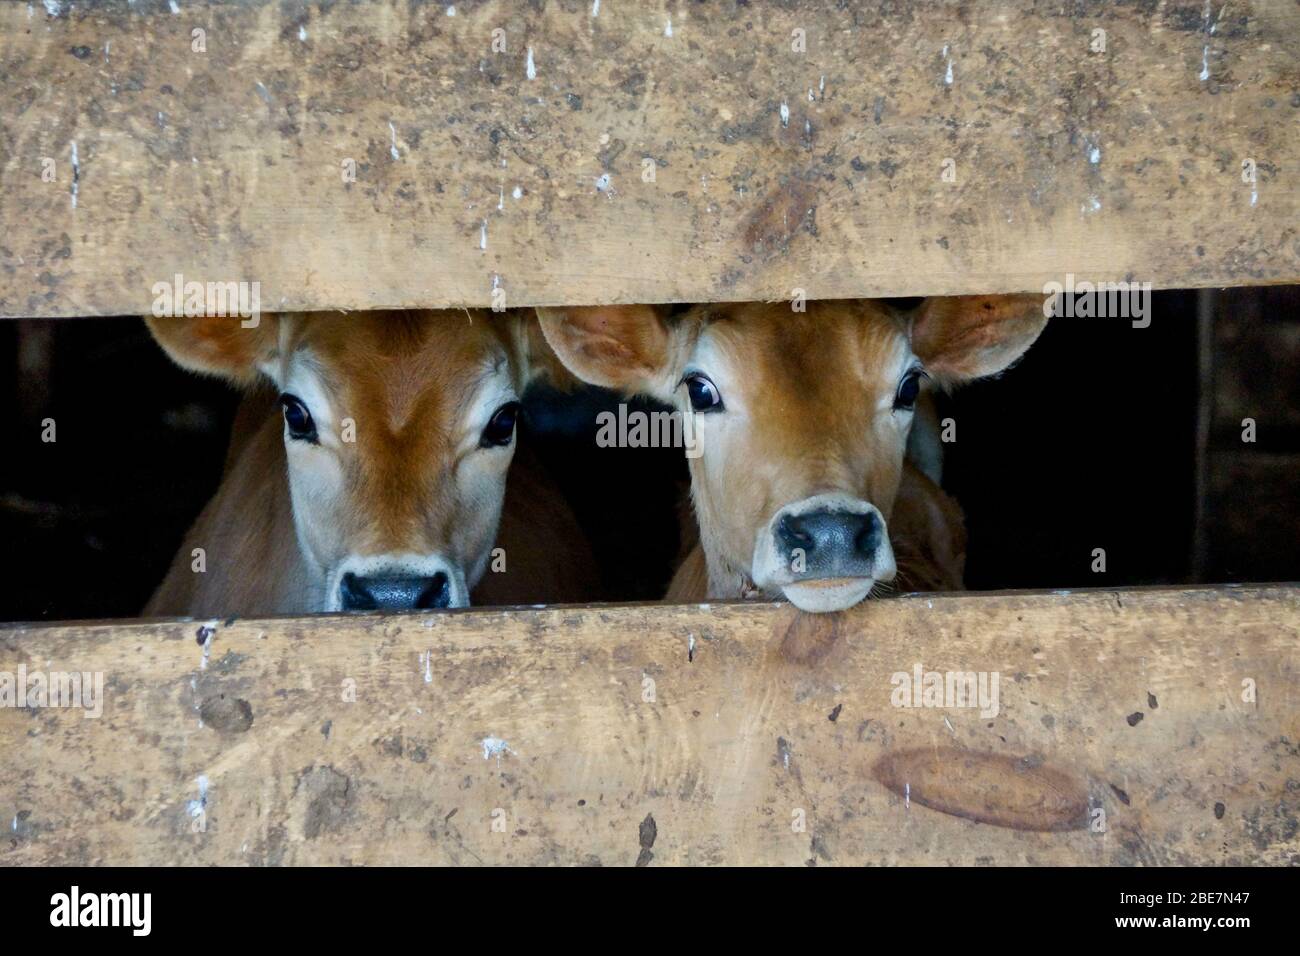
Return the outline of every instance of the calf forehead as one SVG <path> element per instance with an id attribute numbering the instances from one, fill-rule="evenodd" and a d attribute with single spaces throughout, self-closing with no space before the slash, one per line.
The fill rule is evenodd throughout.
<path id="1" fill-rule="evenodd" d="M 878 393 L 892 388 L 910 352 L 903 322 L 885 307 L 873 302 L 810 302 L 807 313 L 795 313 L 782 303 L 739 308 L 731 314 L 732 321 L 716 324 L 717 332 L 728 337 L 724 349 L 732 353 L 753 407 L 782 420 L 804 421 L 843 417 L 848 409 L 874 410 Z"/>
<path id="2" fill-rule="evenodd" d="M 506 369 L 507 353 L 495 323 L 459 312 L 382 313 L 311 317 L 302 327 L 293 347 L 309 357 L 330 390 L 358 416 L 390 433 L 401 432 L 414 425 L 429 433 L 449 430 L 486 375 Z"/>
<path id="3" fill-rule="evenodd" d="M 355 552 L 424 551 L 431 543 L 451 540 L 463 515 L 466 487 L 457 476 L 466 430 L 481 425 L 471 407 L 510 385 L 511 371 L 503 326 L 475 314 L 471 322 L 463 313 L 377 313 L 332 317 L 312 316 L 301 324 L 289 344 L 327 392 L 336 428 L 348 417 L 355 423 L 351 440 L 337 446 L 344 481 L 342 502 L 333 519 Z"/>

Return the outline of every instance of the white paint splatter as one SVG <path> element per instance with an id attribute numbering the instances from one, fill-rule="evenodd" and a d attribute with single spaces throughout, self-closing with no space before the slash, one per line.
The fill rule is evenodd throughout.
<path id="1" fill-rule="evenodd" d="M 784 101 L 782 101 L 779 108 L 779 112 L 781 120 L 782 127 L 788 127 L 789 119 L 789 109 L 788 104 Z"/>
<path id="2" fill-rule="evenodd" d="M 431 651 L 427 651 L 420 655 L 420 660 L 423 667 L 423 678 L 425 683 L 432 683 L 431 664 Z"/>
<path id="3" fill-rule="evenodd" d="M 497 210 L 500 211 L 504 209 L 504 186 L 502 185 L 499 189 L 499 199 L 497 207 Z"/>
<path id="4" fill-rule="evenodd" d="M 600 0 L 593 0 L 591 11 L 591 15 L 593 18 L 599 16 L 600 8 Z"/>
<path id="5" fill-rule="evenodd" d="M 516 753 L 508 746 L 507 742 L 494 736 L 485 737 L 481 742 L 484 760 L 496 757 L 498 765 L 503 755 Z"/>
<path id="6" fill-rule="evenodd" d="M 212 640 L 215 633 L 215 628 L 204 626 L 202 630 L 203 635 L 202 652 L 200 664 L 200 671 L 206 671 L 210 658 Z"/>
<path id="7" fill-rule="evenodd" d="M 174 15 L 179 15 L 181 11 L 179 6 L 176 0 L 169 0 L 169 6 L 170 12 Z"/>
<path id="8" fill-rule="evenodd" d="M 298 32 L 298 37 L 301 42 L 305 42 L 308 38 L 308 34 L 306 30 L 304 25 L 300 25 Z"/>
<path id="9" fill-rule="evenodd" d="M 18 831 L 19 819 L 17 815 L 15 815 L 12 822 L 12 829 L 15 833 Z"/>
<path id="10" fill-rule="evenodd" d="M 952 59 L 949 53 L 949 45 L 944 45 L 942 53 L 947 59 L 946 70 L 944 80 L 945 84 L 950 86 L 954 83 Z"/>
<path id="11" fill-rule="evenodd" d="M 526 75 L 529 80 L 535 80 L 537 75 L 533 51 L 532 47 L 528 47 L 526 58 Z"/>
<path id="12" fill-rule="evenodd" d="M 390 154 L 393 160 L 400 160 L 400 153 L 397 144 L 395 125 L 390 120 L 389 124 L 391 137 Z"/>
<path id="13" fill-rule="evenodd" d="M 1210 22 L 1212 10 L 1211 0 L 1206 0 L 1203 15 L 1203 19 L 1206 34 L 1210 36 L 1215 34 L 1217 27 L 1217 18 L 1214 24 Z M 1209 45 L 1208 41 L 1203 47 L 1202 67 L 1198 77 L 1203 83 L 1210 78 L 1210 72 L 1208 64 Z M 1226 5 L 1220 11 L 1220 18 Z"/>
<path id="14" fill-rule="evenodd" d="M 664 32 L 664 36 L 669 38 L 673 37 L 673 28 L 671 18 L 670 16 L 667 20 Z"/>
<path id="15" fill-rule="evenodd" d="M 1093 146 L 1089 152 L 1089 162 L 1093 165 L 1097 165 L 1100 163 L 1101 155 L 1100 147 Z"/>
<path id="16" fill-rule="evenodd" d="M 62 5 L 61 0 L 43 0 L 43 5 L 48 15 L 52 17 L 58 17 L 62 10 Z"/>
<path id="17" fill-rule="evenodd" d="M 451 5 L 446 8 L 446 15 L 449 17 L 456 17 L 456 7 L 453 5 Z"/>
<path id="18" fill-rule="evenodd" d="M 199 775 L 196 780 L 199 796 L 198 800 L 191 800 L 187 802 L 187 811 L 191 818 L 197 818 L 201 816 L 206 808 L 209 785 L 209 779 L 204 775 Z"/>
<path id="19" fill-rule="evenodd" d="M 605 173 L 595 179 L 595 187 L 599 192 L 608 194 L 612 192 L 612 181 L 609 173 Z"/>
<path id="20" fill-rule="evenodd" d="M 824 97 L 825 83 L 825 76 L 821 75 L 819 83 L 818 91 L 820 96 Z"/>
<path id="21" fill-rule="evenodd" d="M 515 186 L 512 192 L 512 197 L 517 200 L 521 198 L 523 194 L 520 186 Z"/>
<path id="22" fill-rule="evenodd" d="M 905 808 L 910 810 L 910 781 L 905 784 Z"/>
<path id="23" fill-rule="evenodd" d="M 481 225 L 479 249 L 486 250 L 487 246 L 487 220 L 483 220 Z"/>

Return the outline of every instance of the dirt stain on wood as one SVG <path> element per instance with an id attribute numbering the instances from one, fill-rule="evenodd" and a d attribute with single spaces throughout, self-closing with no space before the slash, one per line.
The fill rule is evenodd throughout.
<path id="1" fill-rule="evenodd" d="M 817 190 L 812 184 L 794 176 L 783 178 L 779 184 L 747 219 L 743 235 L 746 247 L 755 255 L 764 260 L 785 253 L 795 236 L 802 230 L 815 235 L 815 221 Z"/>
<path id="2" fill-rule="evenodd" d="M 808 665 L 815 664 L 824 659 L 836 644 L 840 629 L 840 614 L 808 614 L 791 609 L 791 619 L 778 627 L 776 632 L 779 638 L 779 651 L 782 658 L 788 662 Z"/>
<path id="3" fill-rule="evenodd" d="M 224 694 L 217 694 L 207 698 L 200 704 L 200 717 L 205 726 L 210 726 L 223 733 L 234 734 L 248 732 L 254 721 L 253 709 L 247 700 Z"/>

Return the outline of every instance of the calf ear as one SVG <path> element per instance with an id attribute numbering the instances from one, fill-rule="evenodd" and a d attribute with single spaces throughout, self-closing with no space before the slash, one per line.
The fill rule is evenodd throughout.
<path id="1" fill-rule="evenodd" d="M 564 366 L 575 376 L 585 382 L 630 393 L 657 393 L 669 363 L 670 333 L 662 311 L 649 305 L 550 308 L 538 307 L 536 311 L 546 340 Z"/>
<path id="2" fill-rule="evenodd" d="M 522 377 L 518 387 L 523 388 L 535 381 L 542 380 L 561 391 L 571 391 L 582 384 L 564 365 L 549 344 L 543 332 L 540 321 L 532 309 L 521 309 L 512 313 L 512 340 Z"/>
<path id="3" fill-rule="evenodd" d="M 950 385 L 995 374 L 1007 368 L 1031 346 L 1047 323 L 1042 295 L 992 295 L 933 298 L 926 300 L 918 309 L 912 321 L 911 348 L 924 364 L 928 373 L 941 385 Z"/>
<path id="4" fill-rule="evenodd" d="M 157 342 L 177 364 L 192 371 L 221 377 L 241 385 L 248 385 L 257 380 L 260 366 L 273 356 L 278 346 L 278 320 L 276 316 L 261 315 L 255 327 L 245 328 L 238 316 L 145 317 L 146 324 Z"/>

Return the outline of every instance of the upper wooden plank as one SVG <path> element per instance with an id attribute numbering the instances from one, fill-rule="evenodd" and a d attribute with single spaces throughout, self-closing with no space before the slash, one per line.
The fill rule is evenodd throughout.
<path id="1" fill-rule="evenodd" d="M 786 299 L 796 287 L 815 297 L 1033 291 L 1070 273 L 1092 280 L 1136 279 L 1165 288 L 1300 281 L 1296 161 L 1300 155 L 1300 10 L 1289 0 L 1230 3 L 903 2 L 869 7 L 814 0 L 769 4 L 514 3 L 383 0 L 331 3 L 82 2 L 0 4 L 0 223 L 0 316 L 148 312 L 160 280 L 258 281 L 263 309 L 489 305 L 496 286 L 511 304 Z M 1254 161 L 1258 181 L 1243 182 L 1244 161 Z M 356 161 L 356 182 L 343 181 L 346 161 Z"/>

